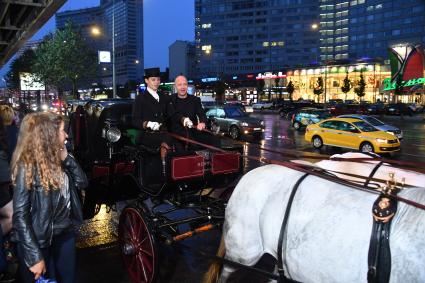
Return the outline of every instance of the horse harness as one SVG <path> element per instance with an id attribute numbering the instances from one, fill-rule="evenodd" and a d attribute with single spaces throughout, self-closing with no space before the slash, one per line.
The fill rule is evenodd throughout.
<path id="1" fill-rule="evenodd" d="M 367 279 L 369 283 L 384 283 L 389 282 L 391 271 L 391 254 L 389 238 L 392 219 L 397 211 L 397 200 L 392 196 L 396 195 L 401 190 L 395 186 L 394 176 L 392 173 L 391 178 L 392 180 L 387 182 L 387 184 L 381 191 L 381 193 L 373 205 L 372 211 L 373 217 L 373 223 L 368 254 L 368 268 Z"/>
<path id="2" fill-rule="evenodd" d="M 395 185 L 396 183 L 392 175 L 392 181 L 387 182 L 387 186 L 383 189 L 377 199 L 374 203 L 372 208 L 373 220 L 373 224 L 370 241 L 368 255 L 368 270 L 367 277 L 368 283 L 384 283 L 389 282 L 391 270 L 391 254 L 389 242 L 391 223 L 394 216 L 397 210 L 397 200 L 392 196 L 400 191 Z M 278 263 L 279 282 L 295 282 L 285 275 L 283 253 L 283 244 L 287 234 L 287 226 L 293 202 L 296 194 L 300 185 L 309 174 L 305 172 L 297 181 L 294 185 L 290 194 L 281 226 L 278 243 Z M 371 179 L 383 162 L 379 162 L 371 172 L 364 185 L 367 186 Z"/>

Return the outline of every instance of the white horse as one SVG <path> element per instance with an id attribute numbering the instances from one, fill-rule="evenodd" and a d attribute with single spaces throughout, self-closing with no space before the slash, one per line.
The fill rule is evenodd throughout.
<path id="1" fill-rule="evenodd" d="M 307 176 L 299 187 L 293 202 L 287 226 L 287 236 L 284 242 L 282 255 L 277 255 L 279 233 L 290 193 L 296 182 L 304 173 L 276 165 L 267 165 L 248 172 L 237 185 L 228 203 L 224 225 L 222 241 L 218 254 L 229 260 L 249 266 L 255 265 L 266 252 L 276 258 L 283 256 L 286 275 L 294 280 L 302 282 L 367 282 L 368 251 L 373 221 L 371 211 L 377 195 L 355 189 L 314 176 Z M 400 202 L 397 212 L 392 221 L 390 238 L 391 254 L 391 273 L 390 282 L 425 282 L 425 255 L 423 251 L 425 244 L 425 211 Z M 398 195 L 425 204 L 425 189 L 413 187 L 402 191 Z M 224 264 L 219 282 L 225 282 L 235 269 Z M 211 282 L 218 277 L 219 268 L 212 266 L 204 281 Z"/>

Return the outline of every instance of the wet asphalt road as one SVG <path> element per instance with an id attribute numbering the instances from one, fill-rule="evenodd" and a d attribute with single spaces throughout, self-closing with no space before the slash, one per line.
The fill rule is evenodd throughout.
<path id="1" fill-rule="evenodd" d="M 108 283 L 127 283 L 131 282 L 122 262 L 117 244 L 117 233 L 118 213 L 114 211 L 107 213 L 104 205 L 100 212 L 95 218 L 86 221 L 79 231 L 77 245 L 78 249 L 77 256 L 77 281 L 83 283 L 99 282 Z M 161 245 L 160 269 L 159 282 L 200 282 L 204 273 L 211 261 L 195 253 L 200 250 L 209 254 L 214 254 L 217 248 L 220 236 L 220 231 L 212 231 L 186 240 L 174 247 Z M 284 120 L 274 113 L 256 113 L 252 115 L 265 119 L 266 131 L 262 140 L 255 140 L 249 137 L 243 139 L 246 143 L 244 147 L 245 154 L 255 156 L 262 156 L 270 159 L 279 160 L 285 159 L 283 155 L 263 151 L 258 149 L 258 145 L 275 150 L 296 150 L 315 155 L 330 155 L 345 152 L 341 149 L 326 147 L 319 152 L 313 149 L 311 145 L 304 140 L 304 131 L 297 132 L 290 127 L 289 121 Z M 399 160 L 425 162 L 425 115 L 420 116 L 408 117 L 382 117 L 384 121 L 399 127 L 404 131 L 404 137 L 400 151 L 391 158 Z M 266 278 L 256 277 L 251 274 L 241 273 L 234 278 L 233 282 L 266 282 Z M 260 165 L 258 162 L 245 159 L 245 169 L 250 170 Z M 262 268 L 268 268 L 271 260 L 266 257 L 260 264 Z M 126 204 L 120 203 L 121 208 Z"/>

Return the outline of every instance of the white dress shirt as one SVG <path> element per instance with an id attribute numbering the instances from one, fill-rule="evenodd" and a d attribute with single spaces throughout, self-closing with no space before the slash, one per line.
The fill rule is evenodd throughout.
<path id="1" fill-rule="evenodd" d="M 147 86 L 147 90 L 151 95 L 151 96 L 159 102 L 159 96 L 157 92 L 152 89 L 148 87 Z"/>

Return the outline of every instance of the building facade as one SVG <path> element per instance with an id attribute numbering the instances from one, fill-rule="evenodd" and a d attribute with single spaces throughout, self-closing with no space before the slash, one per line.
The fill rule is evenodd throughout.
<path id="1" fill-rule="evenodd" d="M 320 58 L 322 62 L 330 60 L 348 60 L 352 61 L 364 58 L 375 58 L 388 59 L 388 48 L 401 44 L 411 44 L 416 45 L 425 43 L 425 2 L 421 0 L 346 0 L 320 0 L 320 23 L 319 27 L 320 35 Z"/>
<path id="2" fill-rule="evenodd" d="M 62 12 L 56 14 L 56 26 L 59 30 L 69 21 L 74 25 L 80 28 L 83 36 L 89 44 L 96 51 L 113 51 L 112 31 L 114 27 L 115 38 L 114 42 L 115 52 L 115 64 L 116 84 L 123 85 L 130 81 L 140 81 L 143 75 L 143 2 L 136 0 L 102 0 L 99 7 Z M 99 67 L 99 73 L 100 83 L 108 87 L 112 86 L 112 63 L 102 63 Z M 94 34 L 94 28 L 98 30 Z"/>
<path id="3" fill-rule="evenodd" d="M 230 75 L 264 72 L 278 70 L 287 67 L 311 64 L 318 60 L 319 32 L 311 26 L 319 21 L 319 1 L 272 0 L 264 1 L 195 0 L 195 30 L 196 52 L 198 67 L 198 73 L 199 77 Z"/>
<path id="4" fill-rule="evenodd" d="M 173 44 L 169 46 L 169 77 L 172 81 L 179 75 L 184 75 L 190 79 L 194 78 L 196 70 L 195 47 L 195 43 L 187 41 L 177 40 Z"/>

